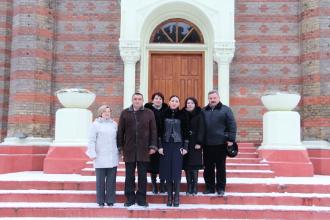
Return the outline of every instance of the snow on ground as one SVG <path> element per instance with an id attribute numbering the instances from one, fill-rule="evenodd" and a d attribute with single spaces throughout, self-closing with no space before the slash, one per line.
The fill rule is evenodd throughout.
<path id="1" fill-rule="evenodd" d="M 285 193 L 280 192 L 258 193 L 252 192 L 254 193 L 236 192 L 226 192 L 225 196 L 244 197 L 287 197 L 310 198 L 330 198 L 330 194 L 322 193 L 289 193 L 285 192 Z M 42 190 L 32 189 L 29 189 L 25 190 L 0 190 L 0 195 L 3 194 L 50 194 L 48 195 L 55 194 L 63 194 L 61 195 L 67 194 L 90 195 L 94 195 L 96 194 L 95 190 Z M 218 197 L 218 195 L 216 194 L 204 194 L 200 192 L 196 195 L 198 196 L 213 197 Z M 147 195 L 158 196 L 162 196 L 166 195 L 165 193 L 157 194 L 156 195 L 151 192 L 147 192 Z M 116 191 L 117 196 L 118 195 L 124 195 L 124 191 Z M 181 197 L 187 194 L 184 192 L 180 192 Z M 193 198 L 195 197 L 190 197 Z"/>
<path id="2" fill-rule="evenodd" d="M 83 176 L 79 174 L 46 174 L 41 171 L 27 171 L 25 172 L 21 172 L 4 174 L 0 174 L 0 181 L 48 181 L 46 182 L 54 181 L 58 181 L 69 182 L 73 181 L 86 182 L 95 182 L 95 176 Z M 257 183 L 264 184 L 301 184 L 316 185 L 314 184 L 323 185 L 330 185 L 330 176 L 322 175 L 316 175 L 312 177 L 285 177 L 263 178 L 227 178 L 227 183 L 234 183 L 253 184 Z M 124 182 L 126 177 L 121 176 L 117 176 L 117 182 Z M 203 184 L 204 180 L 202 177 L 199 177 L 199 182 Z M 185 183 L 186 181 L 185 177 L 182 177 L 182 182 Z M 148 176 L 149 182 L 150 180 Z"/>
<path id="3" fill-rule="evenodd" d="M 180 204 L 180 207 L 171 207 L 171 210 L 178 209 L 187 210 L 198 209 L 211 210 L 215 209 L 238 210 L 262 210 L 285 211 L 321 211 L 325 211 L 330 212 L 330 207 L 320 206 L 301 206 L 279 205 L 245 205 L 223 204 Z M 97 203 L 76 203 L 54 202 L 38 202 L 34 203 L 30 202 L 3 202 L 5 203 L 0 203 L 0 207 L 5 208 L 91 208 L 100 209 Z M 124 207 L 124 203 L 115 203 L 113 207 L 103 207 L 106 209 L 110 209 L 115 208 L 131 210 L 168 210 L 167 204 L 154 204 L 156 203 L 149 204 L 149 207 L 142 207 L 135 204 L 129 207 Z"/>

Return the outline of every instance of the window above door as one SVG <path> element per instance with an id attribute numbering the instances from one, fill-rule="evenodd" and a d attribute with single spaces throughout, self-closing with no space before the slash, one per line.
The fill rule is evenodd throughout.
<path id="1" fill-rule="evenodd" d="M 175 43 L 179 44 L 184 43 L 190 43 L 203 44 L 204 42 L 203 37 L 199 29 L 195 25 L 188 21 L 183 19 L 175 18 L 177 19 L 170 19 L 163 22 L 156 27 L 153 32 L 150 39 L 150 43 Z"/>

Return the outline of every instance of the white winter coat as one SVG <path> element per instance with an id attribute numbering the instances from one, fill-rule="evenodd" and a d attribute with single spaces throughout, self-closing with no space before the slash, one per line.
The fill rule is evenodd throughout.
<path id="1" fill-rule="evenodd" d="M 119 152 L 117 148 L 116 138 L 117 134 L 117 123 L 111 119 L 106 120 L 106 119 L 100 117 L 93 122 L 89 132 L 88 147 L 86 154 L 91 158 L 96 158 L 94 161 L 94 168 L 110 168 L 118 166 L 119 162 Z"/>

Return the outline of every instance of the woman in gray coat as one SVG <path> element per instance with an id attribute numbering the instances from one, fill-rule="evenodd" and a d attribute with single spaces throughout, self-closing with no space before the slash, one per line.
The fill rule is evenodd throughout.
<path id="1" fill-rule="evenodd" d="M 94 166 L 96 174 L 96 190 L 97 202 L 100 207 L 104 207 L 105 202 L 108 206 L 112 206 L 115 202 L 116 183 L 116 179 L 117 167 L 119 163 L 119 152 L 117 148 L 116 138 L 117 132 L 117 123 L 111 119 L 111 111 L 110 107 L 106 105 L 102 105 L 98 110 L 98 116 L 93 123 L 90 130 L 88 142 L 88 149 L 86 153 L 89 157 L 94 162 Z"/>

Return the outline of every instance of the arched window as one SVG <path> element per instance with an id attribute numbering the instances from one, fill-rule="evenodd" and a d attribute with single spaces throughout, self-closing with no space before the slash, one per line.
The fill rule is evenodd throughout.
<path id="1" fill-rule="evenodd" d="M 178 19 L 170 19 L 162 23 L 156 27 L 151 36 L 150 43 L 204 43 L 203 38 L 203 37 L 200 31 L 195 25 L 190 22 L 183 19 L 182 19 L 176 18 Z"/>

